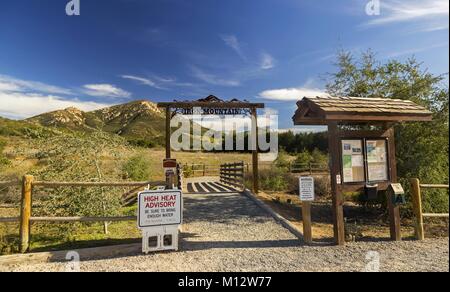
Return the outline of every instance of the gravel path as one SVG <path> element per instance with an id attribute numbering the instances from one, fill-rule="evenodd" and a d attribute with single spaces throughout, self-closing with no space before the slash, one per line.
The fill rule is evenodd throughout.
<path id="1" fill-rule="evenodd" d="M 421 242 L 415 241 L 393 242 L 362 242 L 349 244 L 345 247 L 325 246 L 301 246 L 299 240 L 275 221 L 246 197 L 238 194 L 217 194 L 199 195 L 185 196 L 184 228 L 179 252 L 169 252 L 146 255 L 139 255 L 110 259 L 87 261 L 81 263 L 81 271 L 363 271 L 372 258 L 374 251 L 379 254 L 381 271 L 449 271 L 449 238 L 428 240 Z M 26 264 L 7 267 L 0 267 L 0 271 L 65 271 L 65 263 L 47 263 L 45 264 Z"/>

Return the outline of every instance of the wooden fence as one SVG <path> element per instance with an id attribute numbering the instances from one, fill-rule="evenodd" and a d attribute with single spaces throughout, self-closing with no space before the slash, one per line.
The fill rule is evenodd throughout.
<path id="1" fill-rule="evenodd" d="M 238 163 L 232 163 L 222 164 L 220 167 L 220 182 L 231 186 L 236 187 L 242 190 L 245 188 L 244 183 L 244 165 L 243 161 Z"/>
<path id="2" fill-rule="evenodd" d="M 310 175 L 315 174 L 324 173 L 328 173 L 329 171 L 329 167 L 327 164 L 313 163 L 301 163 L 291 162 L 289 165 L 289 172 L 294 173 L 309 173 Z"/>
<path id="3" fill-rule="evenodd" d="M 20 217 L 6 217 L 0 218 L 0 223 L 10 223 L 19 222 L 20 226 L 19 232 L 20 238 L 20 252 L 24 253 L 29 250 L 30 240 L 30 228 L 32 223 L 39 222 L 107 222 L 130 221 L 135 221 L 137 216 L 109 217 L 32 217 L 32 205 L 33 189 L 37 187 L 51 189 L 63 187 L 83 187 L 87 188 L 92 187 L 133 187 L 140 188 L 146 186 L 150 186 L 165 185 L 166 182 L 162 181 L 158 182 L 78 182 L 52 182 L 36 181 L 33 176 L 25 175 L 21 182 L 14 181 L 0 182 L 0 187 L 15 186 L 21 185 L 22 191 Z"/>
<path id="4" fill-rule="evenodd" d="M 415 217 L 415 227 L 416 239 L 420 240 L 424 240 L 425 236 L 424 235 L 424 227 L 423 218 L 427 217 L 432 218 L 449 218 L 449 213 L 438 214 L 434 213 L 423 213 L 422 204 L 422 198 L 421 189 L 449 189 L 449 185 L 443 184 L 421 184 L 419 179 L 415 178 L 411 179 L 412 201 L 413 205 L 413 209 Z"/>

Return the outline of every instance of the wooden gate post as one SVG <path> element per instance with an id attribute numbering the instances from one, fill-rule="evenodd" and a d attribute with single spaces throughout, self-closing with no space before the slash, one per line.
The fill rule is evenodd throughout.
<path id="1" fill-rule="evenodd" d="M 305 243 L 309 244 L 312 243 L 312 233 L 311 206 L 311 202 L 307 201 L 302 201 L 302 211 L 303 231 L 303 235 Z"/>
<path id="2" fill-rule="evenodd" d="M 255 107 L 254 106 L 251 110 L 252 120 L 252 132 L 251 130 L 252 138 L 251 136 L 252 142 L 252 147 L 254 148 L 252 151 L 252 156 L 253 176 L 253 193 L 255 194 L 259 193 L 259 183 L 258 162 L 258 152 L 259 148 L 258 141 L 258 137 L 257 116 L 257 111 Z"/>
<path id="3" fill-rule="evenodd" d="M 20 245 L 19 249 L 21 253 L 26 253 L 29 249 L 30 231 L 31 225 L 30 227 L 30 222 L 32 203 L 32 186 L 34 178 L 29 175 L 24 175 L 22 183 L 22 198 L 21 203 L 20 226 Z"/>
<path id="4" fill-rule="evenodd" d="M 424 225 L 423 221 L 422 204 L 421 192 L 420 187 L 420 183 L 419 179 L 415 178 L 410 180 L 411 184 L 413 211 L 415 216 L 415 235 L 417 240 L 423 240 L 425 239 L 424 234 Z"/>
<path id="5" fill-rule="evenodd" d="M 168 106 L 167 106 L 165 111 L 166 115 L 165 126 L 166 127 L 165 132 L 166 130 L 165 137 L 166 157 L 167 159 L 171 158 L 171 143 L 170 139 L 171 133 L 171 128 L 170 124 L 171 120 L 171 108 Z"/>

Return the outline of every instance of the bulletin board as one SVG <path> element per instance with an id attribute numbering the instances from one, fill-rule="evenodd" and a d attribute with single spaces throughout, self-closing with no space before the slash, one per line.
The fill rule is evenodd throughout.
<path id="1" fill-rule="evenodd" d="M 367 165 L 368 181 L 383 181 L 388 180 L 387 150 L 386 149 L 386 140 L 366 140 Z"/>
<path id="2" fill-rule="evenodd" d="M 364 182 L 365 180 L 364 156 L 363 151 L 363 140 L 342 140 L 342 154 L 343 176 L 343 183 L 360 182 Z"/>
<path id="3" fill-rule="evenodd" d="M 342 175 L 343 183 L 381 182 L 389 180 L 389 175 L 387 145 L 387 141 L 384 139 L 348 139 L 344 140 L 341 140 Z"/>

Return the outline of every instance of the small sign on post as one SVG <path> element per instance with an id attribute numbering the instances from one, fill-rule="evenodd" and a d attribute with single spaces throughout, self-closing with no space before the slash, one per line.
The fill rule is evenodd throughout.
<path id="1" fill-rule="evenodd" d="M 167 189 L 172 189 L 174 185 L 174 181 L 177 170 L 177 163 L 176 159 L 167 158 L 169 159 L 163 159 L 163 167 L 166 179 L 167 187 Z"/>
<path id="2" fill-rule="evenodd" d="M 305 243 L 312 243 L 312 231 L 311 208 L 311 202 L 315 201 L 314 178 L 312 177 L 299 177 L 299 193 L 302 206 L 303 233 Z"/>
<path id="3" fill-rule="evenodd" d="M 299 186 L 300 200 L 303 201 L 313 201 L 315 200 L 314 183 L 314 178 L 312 177 L 300 177 L 299 180 Z"/>
<path id="4" fill-rule="evenodd" d="M 171 175 L 175 175 L 176 173 L 177 163 L 176 159 L 164 159 L 163 162 L 164 174 L 165 172 L 166 177 Z"/>
<path id="5" fill-rule="evenodd" d="M 143 191 L 138 194 L 138 228 L 142 230 L 142 238 L 143 236 L 142 248 L 143 252 L 147 253 L 151 251 L 170 250 L 178 250 L 178 233 L 179 227 L 182 223 L 182 194 L 180 190 L 159 190 L 155 191 Z"/>

